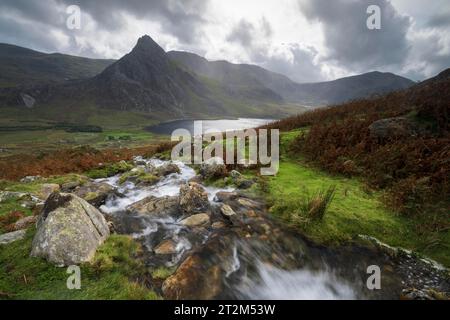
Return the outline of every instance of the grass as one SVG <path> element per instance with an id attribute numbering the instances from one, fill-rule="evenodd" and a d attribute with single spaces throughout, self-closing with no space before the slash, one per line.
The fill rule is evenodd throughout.
<path id="1" fill-rule="evenodd" d="M 319 190 L 315 195 L 308 195 L 303 201 L 300 207 L 304 214 L 306 214 L 310 219 L 315 220 L 322 220 L 324 217 L 326 212 L 334 197 L 335 191 L 335 186 L 331 186 L 327 188 L 329 189 Z"/>
<path id="2" fill-rule="evenodd" d="M 430 257 L 445 265 L 450 266 L 450 233 L 447 229 L 440 232 L 423 228 L 424 222 L 430 218 L 420 217 L 412 218 L 399 215 L 386 207 L 382 201 L 383 193 L 371 190 L 359 179 L 331 175 L 308 165 L 298 156 L 293 157 L 288 154 L 285 147 L 298 135 L 300 131 L 282 133 L 281 142 L 281 154 L 280 169 L 277 176 L 265 179 L 264 189 L 274 216 L 291 225 L 316 242 L 327 244 L 337 244 L 350 241 L 360 234 L 370 235 L 390 245 L 408 248 Z M 309 219 L 302 209 L 302 201 L 310 195 L 333 186 L 335 187 L 334 197 L 328 208 L 327 214 L 320 220 L 305 222 Z"/>
<path id="3" fill-rule="evenodd" d="M 99 248 L 92 263 L 81 265 L 81 290 L 69 290 L 66 285 L 67 279 L 70 275 L 66 273 L 66 268 L 56 267 L 39 258 L 30 257 L 31 243 L 35 232 L 34 228 L 28 231 L 24 239 L 2 247 L 0 251 L 0 294 L 0 299 L 90 299 L 148 299 L 152 300 L 161 298 L 155 292 L 142 284 L 140 278 L 149 272 L 139 258 L 141 251 L 140 245 L 134 241 L 131 237 L 119 235 L 111 235 L 107 241 Z"/>
<path id="4" fill-rule="evenodd" d="M 26 131 L 0 132 L 0 157 L 4 157 L 17 154 L 27 154 L 46 151 L 52 151 L 64 148 L 88 145 L 98 149 L 117 148 L 122 148 L 124 147 L 131 148 L 155 144 L 160 142 L 167 141 L 166 137 L 156 135 L 137 128 L 131 128 L 122 130 L 107 130 L 103 132 L 67 132 L 63 130 L 48 130 Z"/>

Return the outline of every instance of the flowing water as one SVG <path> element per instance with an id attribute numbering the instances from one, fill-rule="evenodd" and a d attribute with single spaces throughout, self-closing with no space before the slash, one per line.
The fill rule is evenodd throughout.
<path id="1" fill-rule="evenodd" d="M 423 276 L 423 270 L 417 267 L 418 271 L 410 270 L 412 262 L 405 261 L 404 266 L 400 263 L 392 261 L 388 254 L 381 253 L 377 250 L 357 247 L 329 248 L 315 245 L 303 239 L 299 235 L 286 230 L 268 217 L 257 217 L 270 228 L 270 236 L 248 237 L 241 231 L 224 231 L 214 238 L 214 230 L 206 228 L 200 232 L 194 233 L 180 223 L 182 217 L 165 216 L 161 217 L 126 213 L 127 206 L 150 196 L 161 197 L 179 195 L 180 186 L 195 177 L 196 173 L 192 168 L 182 163 L 177 163 L 181 172 L 170 174 L 153 186 L 143 187 L 130 182 L 120 185 L 119 176 L 96 180 L 116 187 L 120 195 L 110 197 L 100 209 L 106 214 L 127 227 L 125 231 L 143 243 L 147 253 L 146 259 L 149 266 L 177 266 L 193 252 L 201 252 L 204 246 L 208 246 L 209 253 L 202 256 L 205 263 L 219 264 L 225 272 L 223 278 L 224 287 L 218 298 L 249 299 L 350 299 L 373 298 L 398 298 L 402 291 L 408 284 L 408 278 L 420 277 L 430 287 L 443 284 L 438 274 L 430 274 L 429 270 Z M 374 264 L 388 271 L 388 276 L 383 277 L 383 290 L 373 291 L 366 288 L 367 266 Z M 155 247 L 164 239 L 174 241 L 176 253 L 164 258 L 154 254 Z M 205 187 L 212 208 L 217 209 L 220 204 L 216 198 L 216 194 L 221 191 L 234 192 L 232 187 L 223 188 Z M 139 157 L 139 161 L 157 167 L 162 165 L 166 162 L 156 159 L 145 160 Z"/>

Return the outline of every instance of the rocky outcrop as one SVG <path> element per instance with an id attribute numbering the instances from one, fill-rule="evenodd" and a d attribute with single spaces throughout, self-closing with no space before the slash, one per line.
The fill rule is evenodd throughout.
<path id="1" fill-rule="evenodd" d="M 42 213 L 39 218 L 36 235 L 33 240 L 31 255 L 37 257 L 41 257 L 57 265 L 72 265 L 90 261 L 93 257 L 96 251 L 97 247 L 105 241 L 109 235 L 109 227 L 103 215 L 94 207 L 76 195 L 55 192 L 49 196 L 46 202 Z"/>
<path id="2" fill-rule="evenodd" d="M 94 206 L 99 207 L 104 204 L 109 195 L 113 194 L 115 190 L 112 186 L 106 183 L 88 182 L 83 185 L 75 188 L 74 194 L 81 198 L 82 198 Z"/>
<path id="3" fill-rule="evenodd" d="M 387 140 L 403 138 L 414 136 L 425 133 L 425 131 L 416 124 L 412 120 L 405 117 L 395 117 L 393 118 L 388 118 L 379 120 L 372 123 L 369 127 L 369 132 L 371 137 L 375 139 L 382 140 Z"/>
<path id="4" fill-rule="evenodd" d="M 172 216 L 176 216 L 180 215 L 179 198 L 175 196 L 173 197 L 168 196 L 162 197 L 150 196 L 128 206 L 126 209 L 128 213 L 133 213 L 138 214 L 158 216 L 165 216 L 167 215 Z"/>
<path id="5" fill-rule="evenodd" d="M 208 196 L 204 188 L 199 184 L 194 182 L 190 182 L 189 184 L 182 185 L 180 189 L 180 206 L 184 214 L 191 214 L 204 212 L 209 209 L 209 203 Z"/>

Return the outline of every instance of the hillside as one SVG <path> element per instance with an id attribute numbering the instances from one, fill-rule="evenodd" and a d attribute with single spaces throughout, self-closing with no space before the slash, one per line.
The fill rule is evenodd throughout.
<path id="1" fill-rule="evenodd" d="M 56 53 L 50 54 L 43 53 L 13 45 L 0 43 L 0 87 L 12 87 L 20 85 L 29 85 L 65 81 L 71 79 L 89 78 L 94 76 L 101 72 L 108 66 L 114 62 L 114 60 L 100 59 L 92 59 Z"/>
<path id="2" fill-rule="evenodd" d="M 245 64 L 233 64 L 226 61 L 209 61 L 202 57 L 188 52 L 172 51 L 167 54 L 174 60 L 184 65 L 189 69 L 199 74 L 216 80 L 230 87 L 246 87 L 270 90 L 281 96 L 285 101 L 295 103 L 314 106 L 336 104 L 351 100 L 364 98 L 374 94 L 383 94 L 407 88 L 413 85 L 413 81 L 391 73 L 372 72 L 325 82 L 299 84 L 282 75 L 269 71 L 257 66 Z"/>
<path id="3" fill-rule="evenodd" d="M 307 127 L 307 133 L 292 141 L 289 149 L 330 172 L 352 176 L 363 176 L 372 187 L 389 190 L 388 203 L 407 216 L 419 213 L 440 214 L 433 207 L 442 203 L 448 203 L 450 167 L 448 160 L 450 156 L 449 146 L 450 132 L 450 73 L 448 68 L 437 76 L 405 90 L 379 97 L 351 102 L 333 107 L 319 109 L 273 123 L 268 127 L 277 128 L 286 131 Z"/>

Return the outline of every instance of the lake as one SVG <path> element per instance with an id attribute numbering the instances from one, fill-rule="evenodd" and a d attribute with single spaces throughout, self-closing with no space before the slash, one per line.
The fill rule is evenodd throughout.
<path id="1" fill-rule="evenodd" d="M 245 129 L 258 127 L 276 120 L 274 119 L 268 119 L 246 118 L 240 118 L 231 120 L 230 119 L 216 120 L 202 120 L 203 132 L 211 130 L 215 132 L 223 132 L 231 130 L 241 130 Z M 151 126 L 146 128 L 146 130 L 154 133 L 167 135 L 171 135 L 174 130 L 179 129 L 187 129 L 192 135 L 194 128 L 194 121 L 201 121 L 199 120 L 177 120 L 175 121 L 165 122 L 157 125 Z"/>

